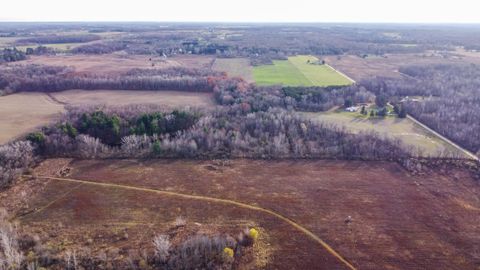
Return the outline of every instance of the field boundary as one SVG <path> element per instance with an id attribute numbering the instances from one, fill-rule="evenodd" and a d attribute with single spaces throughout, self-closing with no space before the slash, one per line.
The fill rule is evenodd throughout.
<path id="1" fill-rule="evenodd" d="M 452 146 L 465 154 L 471 158 L 472 158 L 477 161 L 480 159 L 476 155 L 469 151 L 463 148 L 457 144 L 427 126 L 418 120 L 411 116 L 412 115 L 407 114 L 407 118 L 420 126 L 433 134 L 444 141 Z"/>
<path id="2" fill-rule="evenodd" d="M 330 65 L 326 63 L 325 64 L 325 65 L 338 73 L 346 78 L 354 84 L 357 82 L 351 78 L 344 73 L 335 68 Z"/>
<path id="3" fill-rule="evenodd" d="M 164 195 L 177 197 L 187 199 L 191 199 L 210 202 L 232 205 L 242 208 L 261 212 L 275 217 L 287 223 L 319 244 L 330 254 L 334 257 L 350 270 L 355 270 L 357 269 L 336 251 L 332 247 L 319 237 L 304 227 L 290 219 L 280 214 L 268 209 L 232 200 L 218 198 L 198 195 L 193 195 L 180 193 L 169 191 L 154 189 L 138 187 L 126 185 L 90 181 L 68 178 L 62 178 L 46 176 L 37 176 L 40 178 L 51 180 L 62 181 L 81 184 L 93 185 L 105 187 L 109 187 L 154 193 Z M 44 206 L 42 210 L 47 209 Z M 40 211 L 36 211 L 37 214 Z"/>

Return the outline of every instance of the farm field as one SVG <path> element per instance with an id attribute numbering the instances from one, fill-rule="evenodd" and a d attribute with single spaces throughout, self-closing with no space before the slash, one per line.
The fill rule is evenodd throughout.
<path id="1" fill-rule="evenodd" d="M 317 120 L 342 126 L 342 125 L 353 132 L 374 131 L 384 135 L 399 139 L 407 146 L 413 147 L 415 151 L 419 151 L 425 155 L 433 156 L 437 156 L 442 153 L 447 153 L 453 156 L 464 156 L 464 154 L 452 146 L 407 118 L 403 119 L 394 117 L 376 118 L 371 119 L 363 117 L 357 113 L 343 112 L 333 111 L 335 112 L 317 113 L 303 113 L 307 116 Z"/>
<path id="2" fill-rule="evenodd" d="M 214 63 L 213 68 L 214 70 L 226 72 L 230 77 L 240 77 L 244 79 L 248 82 L 254 82 L 253 73 L 253 68 L 250 64 L 249 59 L 245 58 L 217 58 Z"/>
<path id="3" fill-rule="evenodd" d="M 80 46 L 88 44 L 90 44 L 90 42 L 86 42 L 88 43 L 64 43 L 46 44 L 42 44 L 42 46 L 52 48 L 56 50 L 56 51 L 63 52 L 74 48 Z M 27 48 L 34 48 L 38 46 L 40 46 L 36 44 L 32 44 L 34 45 L 27 45 L 15 46 L 17 49 L 25 52 Z"/>
<path id="4" fill-rule="evenodd" d="M 377 76 L 394 77 L 404 76 L 397 71 L 401 66 L 420 65 L 449 64 L 461 64 L 466 62 L 469 63 L 480 64 L 480 53 L 476 52 L 467 52 L 463 50 L 457 50 L 454 55 L 446 58 L 441 56 L 430 53 L 418 54 L 388 54 L 384 57 L 380 56 L 369 56 L 364 58 L 354 55 L 330 56 L 324 57 L 326 63 L 340 70 L 348 76 L 357 81 Z"/>
<path id="5" fill-rule="evenodd" d="M 211 93 L 172 91 L 142 91 L 120 90 L 97 90 L 93 91 L 81 90 L 70 90 L 60 92 L 50 93 L 50 96 L 44 93 L 18 93 L 0 97 L 0 139 L 0 145 L 37 128 L 45 125 L 53 121 L 64 109 L 64 105 L 108 105 L 117 106 L 139 104 L 153 104 L 163 106 L 171 109 L 189 107 L 210 108 L 215 106 L 215 102 Z"/>
<path id="6" fill-rule="evenodd" d="M 314 269 L 348 269 L 318 243 L 287 223 L 267 213 L 222 202 L 185 198 L 168 193 L 155 193 L 152 189 L 184 194 L 226 199 L 270 210 L 289 218 L 322 239 L 358 269 L 424 269 L 425 265 L 433 269 L 474 269 L 479 259 L 475 246 L 480 239 L 477 214 L 480 206 L 477 196 L 480 188 L 468 175 L 452 170 L 449 176 L 433 175 L 418 177 L 410 176 L 398 164 L 382 162 L 330 161 L 272 161 L 234 160 L 222 165 L 211 161 L 173 160 L 79 160 L 69 161 L 47 160 L 34 170 L 43 186 L 27 203 L 18 219 L 23 227 L 44 237 L 50 235 L 49 243 L 70 249 L 94 239 L 89 248 L 96 250 L 102 246 L 121 250 L 150 244 L 153 235 L 167 229 L 176 217 L 185 216 L 189 225 L 199 231 L 212 225 L 221 231 L 232 232 L 243 226 L 254 226 L 260 230 L 259 246 L 254 247 L 257 261 L 249 269 Z M 48 180 L 42 176 L 54 176 L 62 168 L 71 167 L 70 181 Z M 352 223 L 344 223 L 347 216 L 352 216 Z M 128 239 L 118 238 L 127 231 Z M 10 201 L 7 193 L 2 202 Z"/>
<path id="7" fill-rule="evenodd" d="M 174 57 L 166 59 L 162 57 L 152 57 L 140 55 L 104 54 L 106 55 L 67 55 L 45 56 L 32 56 L 27 60 L 14 63 L 15 65 L 22 64 L 26 65 L 31 64 L 35 64 L 57 66 L 69 66 L 74 68 L 77 74 L 113 74 L 124 73 L 135 68 L 158 68 L 179 67 L 183 66 L 193 68 L 210 68 L 213 58 L 208 56 L 195 56 L 189 55 Z"/>
<path id="8" fill-rule="evenodd" d="M 187 107 L 185 106 L 196 107 L 211 107 L 215 106 L 212 93 L 191 92 L 183 91 L 153 91 L 119 90 L 96 90 L 92 91 L 86 90 L 66 90 L 68 91 L 56 92 L 51 94 L 58 102 L 73 105 L 95 105 L 100 104 L 118 106 L 136 104 L 152 104 L 164 106 L 170 108 Z"/>
<path id="9" fill-rule="evenodd" d="M 19 93 L 6 96 L 0 96 L 0 144 L 5 143 L 15 138 L 40 126 L 43 126 L 51 121 L 63 111 L 63 105 L 56 103 L 43 93 Z"/>
<path id="10" fill-rule="evenodd" d="M 257 66 L 253 68 L 253 72 L 255 80 L 259 85 L 263 85 L 282 84 L 288 86 L 322 86 L 343 85 L 347 85 L 352 83 L 349 79 L 337 72 L 329 66 L 313 64 L 313 62 L 319 61 L 316 57 L 310 56 L 296 56 L 294 57 L 289 57 L 288 60 L 274 60 L 272 65 Z"/>

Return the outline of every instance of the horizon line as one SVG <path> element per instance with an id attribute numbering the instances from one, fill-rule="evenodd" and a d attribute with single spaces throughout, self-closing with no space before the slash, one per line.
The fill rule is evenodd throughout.
<path id="1" fill-rule="evenodd" d="M 476 22 L 447 22 L 449 21 L 441 22 L 434 21 L 426 22 L 421 22 L 381 21 L 333 21 L 199 21 L 177 20 L 173 21 L 149 20 L 141 21 L 143 20 L 70 20 L 54 20 L 50 21 L 38 20 L 4 20 L 0 19 L 0 23 L 73 23 L 178 23 L 209 24 L 207 23 L 214 24 L 407 24 L 440 25 L 480 25 L 480 21 Z"/>

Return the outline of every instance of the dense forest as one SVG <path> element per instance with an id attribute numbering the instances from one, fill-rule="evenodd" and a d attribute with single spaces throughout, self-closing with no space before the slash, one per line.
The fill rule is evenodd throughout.
<path id="1" fill-rule="evenodd" d="M 410 77 L 400 79 L 378 78 L 362 82 L 365 87 L 379 96 L 386 96 L 392 101 L 397 102 L 406 96 L 410 98 L 403 100 L 407 112 L 425 124 L 471 151 L 476 152 L 480 151 L 480 118 L 478 111 L 480 104 L 480 66 L 472 65 L 443 65 L 421 66 L 412 66 L 401 68 L 400 71 Z"/>
<path id="2" fill-rule="evenodd" d="M 65 156 L 89 158 L 124 157 L 155 157 L 228 158 L 238 157 L 261 158 L 329 158 L 373 160 L 393 160 L 406 156 L 407 152 L 398 141 L 389 140 L 373 133 L 351 134 L 342 128 L 331 125 L 310 121 L 294 113 L 280 109 L 271 109 L 267 111 L 252 113 L 246 113 L 239 109 L 231 107 L 219 109 L 213 112 L 205 113 L 198 111 L 181 111 L 163 112 L 154 106 L 129 106 L 118 108 L 75 107 L 70 109 L 60 123 L 45 128 L 40 132 L 30 134 L 27 139 L 34 144 L 41 153 L 48 156 Z"/>

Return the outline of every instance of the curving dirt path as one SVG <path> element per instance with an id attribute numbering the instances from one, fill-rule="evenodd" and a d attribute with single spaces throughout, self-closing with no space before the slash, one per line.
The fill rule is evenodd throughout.
<path id="1" fill-rule="evenodd" d="M 347 260 L 324 241 L 316 235 L 304 227 L 288 218 L 278 213 L 268 209 L 231 200 L 197 195 L 191 195 L 169 191 L 138 187 L 126 185 L 107 183 L 95 182 L 76 179 L 45 176 L 37 176 L 40 178 L 52 180 L 76 183 L 80 185 L 86 184 L 87 185 L 93 185 L 107 187 L 111 187 L 132 190 L 141 191 L 182 198 L 225 204 L 231 205 L 264 213 L 275 217 L 288 224 L 301 232 L 319 244 L 330 254 L 340 261 L 343 265 L 352 270 L 356 270 L 356 268 L 350 263 Z M 47 207 L 44 207 L 34 213 L 37 213 Z"/>

